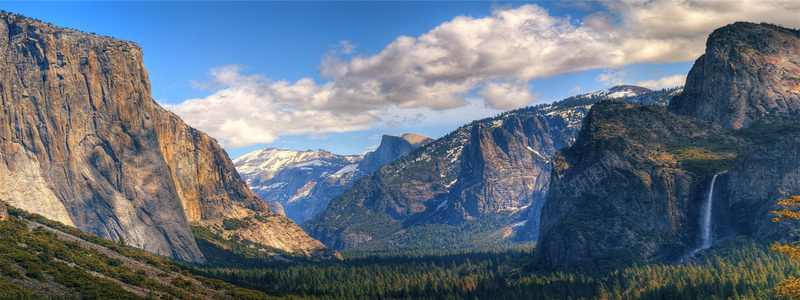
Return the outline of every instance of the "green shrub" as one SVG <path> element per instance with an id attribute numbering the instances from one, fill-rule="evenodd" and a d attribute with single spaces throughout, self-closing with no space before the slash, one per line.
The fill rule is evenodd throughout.
<path id="1" fill-rule="evenodd" d="M 251 225 L 250 224 L 250 223 L 244 220 L 240 219 L 227 219 L 223 220 L 223 226 L 225 230 L 234 230 L 239 229 L 246 228 Z"/>

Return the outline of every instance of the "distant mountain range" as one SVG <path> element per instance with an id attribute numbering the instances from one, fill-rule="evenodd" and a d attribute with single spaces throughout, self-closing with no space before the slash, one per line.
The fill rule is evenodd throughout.
<path id="1" fill-rule="evenodd" d="M 392 135 L 384 135 L 378 148 L 363 155 L 335 155 L 326 150 L 310 151 L 299 151 L 268 148 L 249 153 L 233 160 L 235 167 L 253 191 L 265 201 L 273 201 L 282 205 L 285 215 L 299 224 L 313 217 L 327 207 L 329 201 L 351 186 L 360 177 L 374 172 L 382 166 L 400 157 L 433 140 L 421 135 L 407 133 L 398 136 Z"/>
<path id="2" fill-rule="evenodd" d="M 555 103 L 511 111 L 496 117 L 472 122 L 398 159 L 378 170 L 375 174 L 363 177 L 349 189 L 333 199 L 325 210 L 301 226 L 312 236 L 337 249 L 395 249 L 399 248 L 418 249 L 466 247 L 476 247 L 511 240 L 536 240 L 538 231 L 539 213 L 546 197 L 550 176 L 550 161 L 556 150 L 572 145 L 577 136 L 583 119 L 593 104 L 603 100 L 613 99 L 630 103 L 660 104 L 665 105 L 680 89 L 654 91 L 634 86 L 618 86 L 603 91 L 572 97 Z"/>

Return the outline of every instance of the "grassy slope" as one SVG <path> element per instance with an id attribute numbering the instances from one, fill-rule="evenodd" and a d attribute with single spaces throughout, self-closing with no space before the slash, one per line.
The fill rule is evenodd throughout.
<path id="1" fill-rule="evenodd" d="M 191 275 L 186 267 L 167 259 L 81 232 L 74 228 L 11 208 L 9 221 L 0 222 L 0 299 L 37 298 L 41 296 L 74 299 L 131 299 L 164 298 L 190 299 L 235 298 L 263 299 L 267 297 L 264 293 L 245 289 L 217 280 Z"/>

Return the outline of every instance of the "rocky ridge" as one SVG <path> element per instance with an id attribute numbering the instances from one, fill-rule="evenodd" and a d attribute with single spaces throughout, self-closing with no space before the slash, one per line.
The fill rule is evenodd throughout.
<path id="1" fill-rule="evenodd" d="M 162 108 L 152 100 L 147 73 L 142 60 L 142 49 L 134 43 L 62 28 L 13 14 L 3 13 L 0 18 L 0 57 L 5 63 L 0 66 L 3 76 L 0 80 L 0 157 L 0 197 L 12 205 L 44 216 L 111 240 L 125 239 L 129 244 L 152 252 L 187 261 L 204 262 L 203 254 L 198 249 L 188 224 L 216 227 L 225 219 L 272 214 L 266 204 L 248 189 L 235 170 L 227 155 L 212 138 L 186 125 L 178 117 Z M 271 246 L 291 252 L 309 253 L 326 247 L 306 235 L 293 223 L 287 226 L 297 239 L 291 244 L 276 244 Z M 264 229 L 281 231 L 287 229 L 264 225 Z M 254 242 L 271 243 L 263 238 Z"/>

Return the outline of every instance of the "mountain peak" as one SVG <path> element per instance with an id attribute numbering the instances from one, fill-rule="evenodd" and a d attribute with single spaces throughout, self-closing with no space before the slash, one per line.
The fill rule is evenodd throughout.
<path id="1" fill-rule="evenodd" d="M 706 46 L 706 53 L 698 58 L 687 77 L 686 85 L 682 94 L 675 97 L 669 106 L 670 110 L 680 114 L 697 117 L 735 129 L 747 127 L 752 123 L 768 115 L 775 117 L 800 116 L 800 82 L 797 77 L 800 71 L 800 31 L 769 24 L 759 24 L 738 22 L 715 30 L 709 37 Z"/>
<path id="2" fill-rule="evenodd" d="M 380 145 L 375 151 L 367 153 L 359 165 L 359 169 L 366 174 L 371 174 L 378 170 L 381 166 L 385 165 L 399 157 L 407 154 L 419 147 L 434 140 L 422 135 L 410 133 L 405 133 L 401 135 L 383 135 Z"/>
<path id="3" fill-rule="evenodd" d="M 404 133 L 398 136 L 399 137 L 407 141 L 411 144 L 416 147 L 419 147 L 424 145 L 433 141 L 434 139 L 430 138 L 426 136 L 412 133 Z M 395 136 L 393 135 L 388 135 L 391 136 Z"/>

